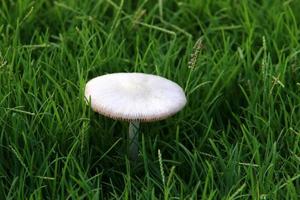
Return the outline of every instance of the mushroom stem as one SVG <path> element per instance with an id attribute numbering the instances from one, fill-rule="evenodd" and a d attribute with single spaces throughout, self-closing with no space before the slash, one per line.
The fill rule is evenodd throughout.
<path id="1" fill-rule="evenodd" d="M 139 123 L 141 122 L 137 121 L 131 121 L 129 125 L 129 156 L 131 160 L 136 160 L 138 156 L 138 141 Z"/>

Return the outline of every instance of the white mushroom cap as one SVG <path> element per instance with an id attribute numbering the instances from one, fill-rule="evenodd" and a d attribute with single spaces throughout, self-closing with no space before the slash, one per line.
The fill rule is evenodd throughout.
<path id="1" fill-rule="evenodd" d="M 93 110 L 99 113 L 112 118 L 125 120 L 150 121 L 154 121 L 167 118 L 169 116 L 173 115 L 184 107 L 186 103 L 186 98 L 183 89 L 177 84 L 165 78 L 159 76 L 140 73 L 114 73 L 97 77 L 89 81 L 86 85 L 85 92 L 85 96 L 87 100 L 91 100 L 91 106 Z"/>

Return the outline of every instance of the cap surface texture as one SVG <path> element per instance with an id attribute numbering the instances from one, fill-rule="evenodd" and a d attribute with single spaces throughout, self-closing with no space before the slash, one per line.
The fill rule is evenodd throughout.
<path id="1" fill-rule="evenodd" d="M 99 113 L 112 118 L 124 120 L 154 121 L 167 118 L 169 116 L 173 115 L 184 107 L 186 103 L 186 98 L 183 89 L 177 84 L 165 78 L 155 75 L 140 73 L 112 73 L 94 78 L 87 82 L 85 89 L 85 97 L 87 101 L 91 100 L 91 106 L 93 110 Z"/>

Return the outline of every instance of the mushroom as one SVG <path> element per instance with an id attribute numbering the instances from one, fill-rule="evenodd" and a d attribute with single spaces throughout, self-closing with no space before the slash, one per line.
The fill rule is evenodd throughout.
<path id="1" fill-rule="evenodd" d="M 92 110 L 110 118 L 129 121 L 129 156 L 131 160 L 136 160 L 138 155 L 138 131 L 140 122 L 150 122 L 164 119 L 176 113 L 184 107 L 187 101 L 183 89 L 177 84 L 163 77 L 155 75 L 140 73 L 114 73 L 96 77 L 87 82 L 85 89 L 85 96 L 86 100 L 90 100 L 90 103 Z"/>

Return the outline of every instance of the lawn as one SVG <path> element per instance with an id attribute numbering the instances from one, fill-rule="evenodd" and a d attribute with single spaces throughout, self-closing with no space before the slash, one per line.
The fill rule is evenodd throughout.
<path id="1" fill-rule="evenodd" d="M 300 199 L 300 0 L 266 0 L 262 1 L 234 0 L 135 0 L 35 0 L 0 0 L 0 197 L 8 199 L 262 199 Z M 128 132 L 128 123 L 107 118 L 92 111 L 84 100 L 84 90 L 86 82 L 94 77 L 115 72 L 142 72 L 163 76 L 177 83 L 184 89 L 188 101 L 184 109 L 177 114 L 165 120 L 141 124 L 139 159 L 134 162 L 127 158 L 126 147 Z"/>

